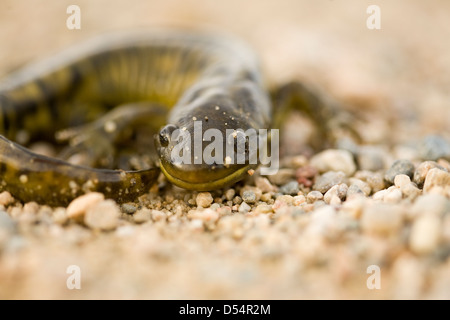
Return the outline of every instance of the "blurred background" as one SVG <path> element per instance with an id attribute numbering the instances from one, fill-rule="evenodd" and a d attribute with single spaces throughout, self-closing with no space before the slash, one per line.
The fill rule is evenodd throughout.
<path id="1" fill-rule="evenodd" d="M 0 0 L 0 77 L 28 62 L 41 59 L 90 37 L 107 31 L 165 26 L 212 30 L 234 34 L 248 42 L 260 56 L 268 86 L 275 86 L 291 80 L 300 80 L 318 87 L 356 109 L 365 111 L 368 120 L 362 132 L 367 143 L 391 145 L 435 133 L 450 139 L 450 2 L 442 0 L 317 0 L 232 0 L 224 1 L 202 0 L 95 0 Z M 289 275 L 296 274 L 294 256 L 287 256 L 281 266 L 256 259 L 257 255 L 238 255 L 232 241 L 222 243 L 222 253 L 227 251 L 226 260 L 209 236 L 193 232 L 173 233 L 160 223 L 160 227 L 143 227 L 138 237 L 111 242 L 112 234 L 98 235 L 76 225 L 77 238 L 71 239 L 73 233 L 57 228 L 48 231 L 44 228 L 48 241 L 35 240 L 33 247 L 22 256 L 12 254 L 0 256 L 0 297 L 63 298 L 91 297 L 114 298 L 135 297 L 158 298 L 284 298 L 386 297 L 386 292 L 368 292 L 364 286 L 366 274 L 361 275 L 362 280 L 345 292 L 329 285 L 335 273 L 324 279 L 323 273 L 313 273 L 312 281 L 298 280 L 294 283 Z M 69 292 L 65 286 L 67 275 L 63 270 L 71 263 L 81 264 L 88 290 L 81 292 Z M 70 30 L 66 27 L 67 7 L 73 3 L 81 7 L 81 30 Z M 366 26 L 367 6 L 377 4 L 381 10 L 381 30 L 369 30 Z M 352 261 L 346 261 L 345 248 L 340 251 L 331 250 L 338 264 L 346 268 Z M 415 277 L 402 270 L 415 270 L 408 259 L 397 272 L 408 282 Z M 164 242 L 158 231 L 172 241 Z M 75 243 L 68 251 L 65 243 Z M 269 278 L 266 286 L 260 279 Z M 38 235 L 40 229 L 30 229 Z M 341 274 L 334 279 L 339 283 Z M 143 258 L 142 249 L 148 254 Z M 442 290 L 449 290 L 443 283 Z M 316 255 L 312 246 L 311 255 Z"/>

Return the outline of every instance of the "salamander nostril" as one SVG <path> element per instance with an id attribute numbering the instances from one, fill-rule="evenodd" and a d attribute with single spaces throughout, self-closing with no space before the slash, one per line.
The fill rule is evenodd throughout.
<path id="1" fill-rule="evenodd" d="M 162 147 L 166 147 L 169 145 L 171 138 L 172 133 L 178 128 L 174 125 L 170 124 L 162 128 L 160 132 L 159 133 L 159 140 L 160 144 Z"/>

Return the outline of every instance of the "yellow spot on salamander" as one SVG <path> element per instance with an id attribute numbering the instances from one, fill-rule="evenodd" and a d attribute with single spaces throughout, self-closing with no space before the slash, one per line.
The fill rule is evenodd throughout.
<path id="1" fill-rule="evenodd" d="M 20 175 L 19 180 L 20 182 L 24 184 L 28 182 L 28 176 L 23 174 L 24 175 Z"/>

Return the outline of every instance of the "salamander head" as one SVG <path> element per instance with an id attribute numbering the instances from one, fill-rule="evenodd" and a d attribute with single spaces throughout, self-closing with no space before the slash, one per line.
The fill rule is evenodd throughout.
<path id="1" fill-rule="evenodd" d="M 232 184 L 244 178 L 249 170 L 256 167 L 256 163 L 248 161 L 248 148 L 236 149 L 236 141 L 232 144 L 228 144 L 227 152 L 227 141 L 236 140 L 236 136 L 230 128 L 228 137 L 226 127 L 221 128 L 213 127 L 207 123 L 215 122 L 205 116 L 202 121 L 193 121 L 186 123 L 181 127 L 169 124 L 162 129 L 156 139 L 159 155 L 160 166 L 163 173 L 170 182 L 180 187 L 192 190 L 205 191 L 219 189 Z M 245 155 L 238 160 L 237 151 Z M 231 149 L 236 153 L 230 154 Z"/>

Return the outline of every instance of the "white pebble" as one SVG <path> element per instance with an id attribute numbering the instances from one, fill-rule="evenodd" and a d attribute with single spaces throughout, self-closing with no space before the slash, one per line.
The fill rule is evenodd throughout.
<path id="1" fill-rule="evenodd" d="M 209 207 L 213 201 L 213 197 L 212 197 L 211 193 L 207 192 L 201 192 L 197 194 L 196 200 L 197 206 L 205 208 Z"/>
<path id="2" fill-rule="evenodd" d="M 411 233 L 409 241 L 410 249 L 415 253 L 419 254 L 423 254 L 432 253 L 437 247 L 439 243 L 441 235 L 441 230 L 440 226 L 441 222 L 439 218 L 435 215 L 431 214 L 424 214 L 415 220 L 411 230 Z"/>
<path id="3" fill-rule="evenodd" d="M 11 194 L 7 191 L 4 191 L 0 193 L 0 205 L 7 206 L 14 202 L 14 199 Z"/>
<path id="4" fill-rule="evenodd" d="M 117 227 L 120 215 L 120 210 L 116 203 L 112 200 L 108 199 L 98 203 L 88 208 L 84 217 L 84 221 L 87 226 L 93 229 L 107 230 L 111 230 Z"/>
<path id="5" fill-rule="evenodd" d="M 77 219 L 84 216 L 87 210 L 92 207 L 104 200 L 104 196 L 102 193 L 92 192 L 81 196 L 75 199 L 71 202 L 67 208 L 66 213 L 69 218 Z"/>
<path id="6" fill-rule="evenodd" d="M 353 156 L 350 152 L 346 150 L 332 149 L 328 149 L 317 154 L 311 158 L 310 164 L 321 172 L 334 171 L 342 171 L 348 176 L 352 175 L 356 170 L 356 166 L 354 161 Z"/>
<path id="7" fill-rule="evenodd" d="M 411 181 L 410 177 L 404 174 L 398 174 L 400 175 L 396 175 L 394 179 L 394 183 L 396 187 L 401 188 L 411 183 Z"/>
<path id="8" fill-rule="evenodd" d="M 242 202 L 239 207 L 239 212 L 242 213 L 248 213 L 246 212 L 250 211 L 251 207 L 247 204 L 248 203 Z"/>
<path id="9" fill-rule="evenodd" d="M 361 218 L 361 226 L 364 231 L 369 233 L 386 234 L 394 233 L 398 231 L 402 225 L 402 221 L 403 211 L 401 207 L 393 205 L 375 203 L 364 208 Z"/>
<path id="10" fill-rule="evenodd" d="M 400 202 L 402 198 L 402 192 L 397 188 L 393 189 L 388 189 L 388 191 L 386 195 L 384 197 L 384 202 L 387 203 L 392 203 L 394 204 Z"/>

